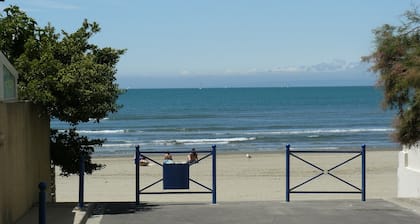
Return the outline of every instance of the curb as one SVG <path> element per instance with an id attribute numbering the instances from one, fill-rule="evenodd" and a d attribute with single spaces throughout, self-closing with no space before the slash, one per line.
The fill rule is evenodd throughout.
<path id="1" fill-rule="evenodd" d="M 83 209 L 78 208 L 80 207 L 75 207 L 73 210 L 74 214 L 75 212 L 73 224 L 86 224 L 86 223 L 88 219 L 91 215 L 94 207 L 95 207 L 95 203 L 87 203 L 85 208 Z"/>
<path id="2" fill-rule="evenodd" d="M 386 198 L 383 200 L 390 202 L 399 206 L 407 209 L 419 215 L 420 215 L 420 198 Z"/>

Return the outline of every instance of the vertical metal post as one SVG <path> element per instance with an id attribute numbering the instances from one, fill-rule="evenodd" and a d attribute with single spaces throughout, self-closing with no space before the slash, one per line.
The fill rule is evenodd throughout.
<path id="1" fill-rule="evenodd" d="M 84 155 L 81 155 L 79 161 L 79 203 L 78 205 L 80 209 L 84 208 L 84 180 L 85 166 Z"/>
<path id="2" fill-rule="evenodd" d="M 362 201 L 366 201 L 366 146 L 364 143 L 361 148 L 362 160 Z"/>
<path id="3" fill-rule="evenodd" d="M 286 147 L 286 156 L 285 154 L 286 160 L 286 201 L 289 202 L 290 200 L 290 144 L 287 144 Z"/>
<path id="4" fill-rule="evenodd" d="M 212 203 L 215 204 L 216 204 L 216 145 L 213 145 L 212 148 Z"/>
<path id="5" fill-rule="evenodd" d="M 140 205 L 140 200 L 139 189 L 140 185 L 139 170 L 140 172 L 139 168 L 140 152 L 140 146 L 138 145 L 134 148 L 136 148 L 135 157 L 135 165 L 136 185 L 135 193 L 136 197 L 136 205 Z"/>
<path id="6" fill-rule="evenodd" d="M 39 192 L 39 224 L 46 224 L 46 193 L 45 195 L 46 183 L 44 182 L 40 182 L 38 186 L 40 191 Z"/>

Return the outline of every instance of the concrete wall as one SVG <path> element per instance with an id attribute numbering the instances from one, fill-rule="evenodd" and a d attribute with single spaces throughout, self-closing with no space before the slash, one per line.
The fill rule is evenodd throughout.
<path id="1" fill-rule="evenodd" d="M 420 198 L 420 143 L 410 148 L 404 146 L 403 149 L 399 154 L 398 180 L 398 197 L 413 197 Z"/>
<path id="2" fill-rule="evenodd" d="M 38 201 L 38 185 L 40 181 L 45 181 L 49 187 L 50 181 L 49 127 L 49 118 L 40 116 L 39 110 L 33 104 L 26 102 L 22 102 L 8 103 L 0 102 L 0 224 L 6 224 L 13 223 L 23 215 Z"/>

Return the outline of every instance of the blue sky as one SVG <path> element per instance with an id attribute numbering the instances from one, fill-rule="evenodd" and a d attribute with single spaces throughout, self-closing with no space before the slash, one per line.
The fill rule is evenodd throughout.
<path id="1" fill-rule="evenodd" d="M 117 80 L 123 88 L 231 87 L 252 86 L 286 86 L 373 85 L 376 79 L 375 75 L 367 72 L 367 64 L 360 64 L 360 57 L 369 54 L 374 48 L 372 30 L 386 23 L 399 25 L 403 13 L 414 5 L 419 5 L 420 1 L 408 0 L 283 0 L 153 0 L 147 1 L 121 0 L 115 1 L 101 0 L 64 0 L 60 1 L 46 0 L 6 0 L 0 4 L 1 9 L 10 4 L 18 5 L 43 26 L 49 22 L 59 30 L 71 32 L 80 26 L 84 18 L 98 22 L 103 30 L 91 40 L 102 47 L 108 46 L 127 49 L 127 53 L 122 57 L 118 65 Z"/>

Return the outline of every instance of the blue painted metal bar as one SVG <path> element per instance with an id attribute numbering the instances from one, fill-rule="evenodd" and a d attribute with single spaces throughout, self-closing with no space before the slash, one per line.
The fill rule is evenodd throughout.
<path id="1" fill-rule="evenodd" d="M 85 165 L 85 161 L 83 153 L 80 157 L 79 162 L 79 199 L 78 206 L 80 209 L 84 208 L 84 181 Z"/>
<path id="2" fill-rule="evenodd" d="M 290 193 L 305 194 L 313 194 L 317 193 L 328 194 L 360 194 L 360 191 L 294 191 Z"/>
<path id="3" fill-rule="evenodd" d="M 139 159 L 140 157 L 140 156 L 145 158 L 146 159 L 147 159 L 156 164 L 162 167 L 163 167 L 163 164 L 159 162 L 158 162 L 151 158 L 141 153 L 140 154 Z"/>
<path id="4" fill-rule="evenodd" d="M 46 224 L 46 196 L 45 192 L 46 188 L 46 183 L 44 182 L 40 182 L 38 186 L 39 190 L 39 212 L 38 216 L 39 220 L 39 224 Z"/>
<path id="5" fill-rule="evenodd" d="M 211 152 L 206 155 L 200 158 L 197 162 L 201 162 L 199 161 L 206 159 L 208 157 L 213 155 L 213 153 Z"/>
<path id="6" fill-rule="evenodd" d="M 190 153 L 191 151 L 192 150 L 175 151 L 171 151 L 165 150 L 167 151 L 144 151 L 141 153 L 148 154 L 160 154 L 169 152 L 173 154 L 178 154 L 182 153 L 180 154 Z M 197 153 L 212 153 L 212 150 L 196 150 Z"/>
<path id="7" fill-rule="evenodd" d="M 290 200 L 290 146 L 288 143 L 286 146 L 286 178 L 286 201 L 289 202 Z"/>
<path id="8" fill-rule="evenodd" d="M 140 146 L 138 145 L 134 148 L 136 148 L 135 157 L 135 163 L 136 169 L 135 167 L 136 183 L 136 191 L 135 189 L 136 195 L 136 204 L 137 206 L 140 205 L 140 193 L 139 195 L 140 179 L 139 175 L 140 173 L 139 166 L 140 160 L 139 162 L 140 156 Z"/>
<path id="9" fill-rule="evenodd" d="M 202 184 L 197 181 L 193 180 L 194 179 L 189 178 L 189 182 L 190 181 L 206 189 L 210 191 L 212 191 L 212 189 Z"/>
<path id="10" fill-rule="evenodd" d="M 212 203 L 215 204 L 216 204 L 216 145 L 213 145 L 212 148 L 212 181 Z"/>
<path id="11" fill-rule="evenodd" d="M 347 160 L 327 170 L 330 171 L 331 171 L 345 164 L 358 157 L 362 155 L 361 154 L 359 151 L 358 154 Z"/>
<path id="12" fill-rule="evenodd" d="M 362 153 L 361 151 L 362 157 L 362 201 L 366 201 L 366 146 L 364 143 L 361 147 Z"/>
<path id="13" fill-rule="evenodd" d="M 345 153 L 343 154 L 350 153 L 360 153 L 360 151 L 352 150 L 324 150 L 326 151 L 318 150 L 290 150 L 290 152 L 295 153 Z"/>
<path id="14" fill-rule="evenodd" d="M 163 181 L 163 177 L 162 179 L 158 180 L 151 184 L 139 190 L 139 192 L 141 192 L 157 184 L 158 183 Z M 143 192 L 142 194 L 144 194 Z"/>
<path id="15" fill-rule="evenodd" d="M 290 188 L 290 192 L 291 191 L 299 187 L 300 187 L 305 184 L 325 174 L 323 173 L 321 173 L 307 180 L 302 183 L 297 185 L 292 188 Z"/>
<path id="16" fill-rule="evenodd" d="M 329 175 L 346 184 L 360 191 L 359 192 L 360 194 L 361 190 L 361 189 L 347 181 L 341 178 L 340 178 L 337 176 L 331 173 L 328 173 L 328 175 Z"/>
<path id="17" fill-rule="evenodd" d="M 296 158 L 309 165 L 323 172 L 325 170 L 312 163 L 292 153 L 289 153 L 290 155 Z"/>
<path id="18" fill-rule="evenodd" d="M 160 192 L 144 192 L 141 194 L 212 194 L 212 191 L 207 191 L 209 192 L 205 191 L 173 191 L 167 192 L 169 191 L 164 192 L 166 191 L 162 191 Z"/>

